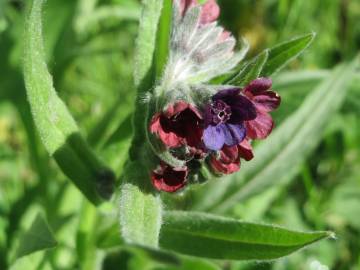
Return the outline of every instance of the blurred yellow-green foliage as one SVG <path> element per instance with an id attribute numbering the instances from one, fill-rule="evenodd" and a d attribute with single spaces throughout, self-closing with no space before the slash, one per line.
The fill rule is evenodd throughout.
<path id="1" fill-rule="evenodd" d="M 44 212 L 59 242 L 59 247 L 47 252 L 51 269 L 89 269 L 88 265 L 102 265 L 104 269 L 171 269 L 153 263 L 149 258 L 126 251 L 115 257 L 110 256 L 100 263 L 105 254 L 93 249 L 107 223 L 106 218 L 95 223 L 90 220 L 86 230 L 93 232 L 85 239 L 92 250 L 79 250 L 77 243 L 84 228 L 84 220 L 89 210 L 81 195 L 58 169 L 41 145 L 32 120 L 26 97 L 22 73 L 23 32 L 26 0 L 0 0 L 0 269 L 6 269 L 9 253 L 13 250 L 19 236 L 30 224 L 36 212 Z M 134 0 L 47 0 L 44 13 L 44 38 L 49 68 L 53 76 L 56 89 L 71 111 L 91 146 L 108 161 L 110 166 L 119 174 L 126 158 L 131 136 L 130 116 L 133 110 L 135 91 L 132 86 L 133 54 L 141 3 Z M 334 230 L 338 235 L 336 241 L 326 241 L 277 262 L 264 264 L 231 262 L 221 265 L 222 269 L 240 270 L 245 269 L 304 269 L 319 270 L 330 269 L 343 270 L 360 268 L 360 70 L 357 75 L 342 108 L 327 126 L 322 141 L 302 166 L 301 172 L 288 186 L 275 186 L 235 207 L 232 215 L 238 218 L 279 224 L 294 228 L 303 229 Z M 360 48 L 360 0 L 221 0 L 221 22 L 237 37 L 244 36 L 251 44 L 250 55 L 299 34 L 315 31 L 318 35 L 311 47 L 284 71 L 275 77 L 275 86 L 283 98 L 282 108 L 274 114 L 278 124 L 299 106 L 304 98 L 336 64 L 355 58 Z M 280 81 L 287 77 L 304 78 L 285 86 Z M 101 210 L 105 216 L 111 211 L 105 207 Z"/>

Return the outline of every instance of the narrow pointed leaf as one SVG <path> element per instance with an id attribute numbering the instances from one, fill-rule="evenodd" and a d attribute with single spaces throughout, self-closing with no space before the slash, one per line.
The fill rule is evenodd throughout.
<path id="1" fill-rule="evenodd" d="M 69 112 L 66 106 L 58 96 L 53 86 L 52 78 L 48 71 L 45 61 L 44 48 L 42 34 L 41 11 L 44 0 L 34 0 L 29 6 L 29 11 L 25 27 L 24 76 L 28 99 L 31 108 L 32 116 L 43 143 L 49 154 L 53 156 L 62 170 L 74 183 L 92 203 L 97 204 L 101 202 L 102 198 L 107 198 L 111 196 L 114 179 L 112 172 L 108 170 L 94 154 L 87 144 L 80 135 L 79 130 L 73 118 Z"/>
<path id="2" fill-rule="evenodd" d="M 173 211 L 164 213 L 164 222 L 161 230 L 160 243 L 161 247 L 181 253 L 190 255 L 217 259 L 232 260 L 270 260 L 282 257 L 290 254 L 304 247 L 322 239 L 330 237 L 332 233 L 326 232 L 301 232 L 290 230 L 275 226 L 250 223 L 203 213 Z"/>
<path id="3" fill-rule="evenodd" d="M 150 92 L 154 84 L 156 73 L 155 69 L 156 65 L 154 58 L 156 43 L 157 32 L 163 6 L 163 0 L 142 0 L 142 10 L 140 18 L 140 22 L 138 36 L 136 43 L 135 56 L 134 79 L 137 90 L 137 96 L 135 105 L 136 107 L 133 120 L 134 126 L 134 136 L 130 150 L 130 157 L 134 159 L 138 158 L 139 152 L 141 151 L 141 147 L 145 140 L 145 132 L 144 117 L 147 113 L 147 105 L 144 101 L 147 92 Z"/>
<path id="4" fill-rule="evenodd" d="M 289 62 L 299 56 L 312 42 L 315 36 L 315 33 L 311 33 L 293 39 L 287 42 L 285 42 L 270 49 L 269 52 L 269 57 L 267 62 L 262 72 L 262 76 L 269 76 L 274 73 L 278 71 L 282 68 Z"/>
<path id="5" fill-rule="evenodd" d="M 161 15 L 157 32 L 157 37 L 155 53 L 155 58 L 156 80 L 159 80 L 161 78 L 166 62 L 168 58 L 170 43 L 171 19 L 172 21 L 172 1 L 164 1 Z"/>
<path id="6" fill-rule="evenodd" d="M 19 258 L 33 253 L 39 251 L 51 248 L 53 248 L 58 244 L 54 237 L 52 232 L 49 227 L 47 223 L 41 215 L 37 215 L 30 227 L 20 239 L 19 246 L 17 250 L 16 257 Z"/>
<path id="7" fill-rule="evenodd" d="M 244 86 L 251 82 L 253 80 L 259 77 L 267 60 L 269 55 L 269 50 L 265 50 L 257 56 L 255 57 L 247 63 L 244 67 L 229 83 L 230 85 Z"/>
<path id="8" fill-rule="evenodd" d="M 120 190 L 120 205 L 119 209 L 120 223 L 122 237 L 126 242 L 146 246 L 157 247 L 159 234 L 161 223 L 161 213 L 162 209 L 160 197 L 155 193 L 150 180 L 149 169 L 144 163 L 151 161 L 152 150 L 148 154 L 147 160 L 144 160 L 146 148 L 145 124 L 148 107 L 143 101 L 144 95 L 147 92 L 153 87 L 155 71 L 154 70 L 154 55 L 156 44 L 157 31 L 163 5 L 163 0 L 144 0 L 142 3 L 142 10 L 135 54 L 135 84 L 138 90 L 136 104 L 136 109 L 133 120 L 134 126 L 134 135 L 130 151 L 130 160 L 127 165 L 122 176 L 123 183 Z"/>
<path id="9" fill-rule="evenodd" d="M 161 15 L 161 11 L 163 6 L 163 0 L 142 0 L 142 10 L 140 18 L 139 33 L 136 44 L 135 59 L 135 70 L 134 74 L 135 84 L 138 87 L 149 74 L 153 63 L 153 57 L 155 49 L 156 39 L 157 35 L 158 23 Z"/>

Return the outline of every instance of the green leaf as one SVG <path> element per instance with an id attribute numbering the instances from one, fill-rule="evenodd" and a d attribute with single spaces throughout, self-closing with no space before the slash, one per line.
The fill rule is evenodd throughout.
<path id="1" fill-rule="evenodd" d="M 153 59 L 156 43 L 157 30 L 163 4 L 163 0 L 147 0 L 142 2 L 142 14 L 140 20 L 139 33 L 136 46 L 135 57 L 135 84 L 138 90 L 136 104 L 136 109 L 133 120 L 134 126 L 134 136 L 130 150 L 130 160 L 125 168 L 122 178 L 123 182 L 120 192 L 120 203 L 119 212 L 122 238 L 128 243 L 132 243 L 145 246 L 158 247 L 158 239 L 161 223 L 161 215 L 162 207 L 159 195 L 155 193 L 150 181 L 149 168 L 145 164 L 150 161 L 151 162 L 153 154 L 151 150 L 146 148 L 146 135 L 145 124 L 148 106 L 143 100 L 144 94 L 152 88 L 154 82 Z"/>
<path id="2" fill-rule="evenodd" d="M 136 43 L 134 77 L 135 85 L 138 91 L 135 105 L 136 109 L 134 113 L 134 117 L 133 121 L 134 125 L 134 136 L 130 150 L 130 158 L 137 159 L 145 140 L 146 140 L 145 135 L 144 115 L 147 115 L 147 104 L 145 104 L 144 99 L 145 94 L 152 89 L 155 80 L 154 76 L 156 76 L 155 70 L 154 56 L 156 44 L 157 31 L 163 5 L 163 0 L 144 0 L 142 3 L 142 11 L 141 13 L 138 37 Z"/>
<path id="3" fill-rule="evenodd" d="M 143 0 L 142 3 L 143 8 L 141 13 L 139 29 L 139 34 L 136 42 L 135 61 L 135 69 L 134 74 L 135 84 L 138 88 L 142 82 L 148 75 L 151 69 L 153 62 L 153 57 L 155 49 L 156 40 L 158 27 L 158 23 L 160 18 L 163 5 L 163 0 Z"/>
<path id="4" fill-rule="evenodd" d="M 312 42 L 315 36 L 315 33 L 311 33 L 293 39 L 287 42 L 285 42 L 270 49 L 269 52 L 269 57 L 267 62 L 261 74 L 263 76 L 269 76 L 274 73 L 278 71 L 282 68 L 289 62 L 299 56 Z"/>
<path id="5" fill-rule="evenodd" d="M 49 154 L 53 156 L 62 170 L 74 183 L 92 203 L 97 204 L 101 202 L 102 198 L 109 198 L 112 192 L 114 180 L 114 176 L 112 172 L 104 166 L 100 160 L 95 155 L 81 136 L 78 128 L 73 118 L 69 112 L 66 106 L 58 96 L 53 86 L 52 78 L 47 69 L 45 58 L 42 34 L 41 11 L 43 0 L 34 0 L 30 6 L 25 28 L 24 72 L 25 84 L 33 118 L 42 141 Z"/>
<path id="6" fill-rule="evenodd" d="M 161 227 L 162 211 L 161 201 L 158 194 L 154 194 L 153 188 L 151 186 L 150 177 L 148 172 L 148 168 L 144 167 L 140 162 L 134 162 L 127 164 L 123 177 L 123 182 L 120 193 L 120 203 L 119 210 L 121 233 L 124 240 L 128 243 L 132 243 L 146 246 L 157 247 L 160 228 Z"/>
<path id="7" fill-rule="evenodd" d="M 230 80 L 229 84 L 234 85 L 240 86 L 244 86 L 251 82 L 253 80 L 259 77 L 264 66 L 267 60 L 269 55 L 269 51 L 268 50 L 264 50 L 263 52 L 258 55 L 248 62 L 234 78 Z"/>
<path id="8" fill-rule="evenodd" d="M 185 254 L 216 259 L 235 260 L 271 260 L 285 256 L 315 242 L 325 238 L 331 237 L 333 233 L 325 232 L 301 232 L 290 230 L 275 226 L 250 223 L 203 213 L 173 211 L 164 213 L 164 222 L 161 230 L 160 243 L 161 247 Z"/>
<path id="9" fill-rule="evenodd" d="M 27 92 L 34 120 L 36 124 L 42 140 L 46 148 L 51 155 L 66 142 L 66 137 L 74 133 L 78 132 L 78 128 L 74 120 L 68 111 L 64 103 L 59 99 L 53 86 L 52 78 L 47 69 L 45 61 L 44 48 L 42 39 L 41 20 L 41 7 L 44 0 L 34 0 L 26 23 L 25 40 L 24 69 L 24 73 Z"/>
<path id="10" fill-rule="evenodd" d="M 42 216 L 38 214 L 33 222 L 31 226 L 20 239 L 19 246 L 16 253 L 16 258 L 20 258 L 38 251 L 53 248 L 57 245 L 57 243 L 47 223 Z"/>
<path id="11" fill-rule="evenodd" d="M 164 70 L 165 65 L 168 58 L 170 43 L 171 19 L 172 21 L 172 1 L 164 1 L 161 16 L 159 22 L 159 26 L 157 32 L 157 40 L 155 54 L 155 60 L 156 78 L 158 81 L 161 77 Z"/>
<path id="12" fill-rule="evenodd" d="M 229 175 L 219 183 L 214 181 L 198 194 L 199 199 L 194 205 L 194 209 L 204 211 L 213 211 L 217 213 L 224 213 L 240 202 L 254 195 L 258 194 L 272 186 L 285 184 L 292 180 L 297 174 L 302 163 L 318 144 L 322 137 L 323 132 L 326 125 L 332 118 L 341 105 L 345 97 L 352 78 L 357 63 L 355 61 L 349 64 L 340 66 L 327 76 L 319 86 L 305 99 L 300 108 L 288 117 L 285 122 L 274 131 L 271 136 L 256 147 L 254 153 L 255 157 L 252 161 L 242 164 L 242 170 L 237 174 Z"/>
<path id="13" fill-rule="evenodd" d="M 97 209 L 92 205 L 86 201 L 84 201 L 80 212 L 79 222 L 78 229 L 76 236 L 76 247 L 77 257 L 79 261 L 79 265 L 80 265 L 82 269 L 91 269 L 95 263 L 96 259 L 96 247 L 95 245 L 96 237 L 95 233 L 97 228 L 97 220 L 98 218 L 97 213 Z"/>

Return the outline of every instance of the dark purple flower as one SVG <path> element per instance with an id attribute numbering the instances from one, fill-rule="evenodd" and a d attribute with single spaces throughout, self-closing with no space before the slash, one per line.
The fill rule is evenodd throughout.
<path id="1" fill-rule="evenodd" d="M 196 148 L 201 144 L 202 129 L 200 126 L 201 116 L 197 109 L 184 101 L 179 101 L 174 104 L 170 104 L 164 112 L 155 114 L 152 119 L 149 128 L 152 133 L 156 134 L 159 138 L 166 146 L 171 148 L 178 147 L 185 145 Z"/>
<path id="2" fill-rule="evenodd" d="M 159 166 L 152 172 L 151 179 L 153 184 L 156 189 L 160 191 L 171 192 L 175 192 L 185 186 L 187 182 L 188 169 L 187 167 L 181 168 L 175 168 L 163 162 L 161 162 Z"/>
<path id="3" fill-rule="evenodd" d="M 240 94 L 241 88 L 235 88 L 231 89 L 226 89 L 220 91 L 212 97 L 211 103 L 207 104 L 205 108 L 205 115 L 204 119 L 205 129 L 203 135 L 203 141 L 207 149 L 216 151 L 221 149 L 224 145 L 229 146 L 235 146 L 242 142 L 246 136 L 246 129 L 244 123 L 244 121 L 254 120 L 257 116 L 255 107 L 251 101 L 246 97 Z"/>
<path id="4" fill-rule="evenodd" d="M 281 99 L 279 95 L 275 92 L 270 90 L 272 86 L 272 82 L 270 78 L 258 78 L 245 87 L 243 90 L 244 95 L 255 105 L 257 117 L 254 119 L 245 123 L 247 131 L 247 136 L 252 139 L 263 139 L 267 137 L 271 132 L 274 126 L 274 123 L 269 113 L 274 110 L 280 105 Z"/>

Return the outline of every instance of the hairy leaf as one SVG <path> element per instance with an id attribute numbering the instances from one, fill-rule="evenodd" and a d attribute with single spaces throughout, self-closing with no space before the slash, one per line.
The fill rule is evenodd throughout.
<path id="1" fill-rule="evenodd" d="M 267 60 L 269 55 L 269 51 L 268 50 L 264 50 L 264 51 L 254 58 L 247 63 L 241 70 L 229 83 L 229 84 L 233 85 L 242 86 L 246 85 L 252 81 L 253 80 L 259 77 L 265 64 Z"/>
<path id="2" fill-rule="evenodd" d="M 159 22 L 163 5 L 163 0 L 144 0 L 142 4 L 142 11 L 141 13 L 138 37 L 136 42 L 135 59 L 135 66 L 134 75 L 135 85 L 137 89 L 136 109 L 134 113 L 133 124 L 134 122 L 134 136 L 130 150 L 130 159 L 137 159 L 141 150 L 143 144 L 145 140 L 145 119 L 144 117 L 147 113 L 147 105 L 144 101 L 146 94 L 153 88 L 155 72 L 154 56 L 156 45 L 156 39 Z"/>
<path id="3" fill-rule="evenodd" d="M 137 87 L 141 84 L 148 74 L 152 66 L 153 60 L 153 56 L 155 48 L 157 32 L 158 28 L 158 22 L 160 17 L 163 4 L 163 0 L 145 0 L 141 2 L 143 6 L 140 20 L 139 33 L 136 44 L 135 61 L 135 73 L 134 71 L 135 84 Z"/>
<path id="4" fill-rule="evenodd" d="M 78 132 L 78 128 L 74 120 L 68 111 L 64 103 L 59 99 L 53 86 L 52 78 L 47 69 L 45 61 L 44 49 L 42 37 L 41 22 L 41 7 L 44 0 L 34 0 L 26 25 L 25 40 L 24 71 L 27 92 L 34 120 L 36 124 L 42 140 L 49 153 L 52 155 L 60 147 L 65 143 L 66 137 L 74 133 Z"/>
<path id="5" fill-rule="evenodd" d="M 165 65 L 168 58 L 170 42 L 171 18 L 172 20 L 172 1 L 164 1 L 164 2 L 157 32 L 157 38 L 155 54 L 155 58 L 156 80 L 160 79 L 164 70 Z"/>
<path id="6" fill-rule="evenodd" d="M 312 42 L 315 36 L 315 33 L 311 33 L 293 39 L 287 42 L 285 42 L 270 49 L 269 54 L 268 60 L 261 74 L 261 75 L 265 76 L 269 76 L 274 73 L 278 71 L 282 68 L 289 62 L 299 56 Z"/>
<path id="7" fill-rule="evenodd" d="M 48 71 L 45 61 L 44 49 L 42 35 L 41 10 L 44 0 L 35 0 L 29 7 L 29 12 L 25 27 L 24 73 L 25 83 L 32 114 L 34 121 L 43 143 L 49 154 L 53 156 L 62 170 L 75 184 L 92 203 L 97 204 L 104 198 L 108 198 L 112 193 L 114 178 L 113 174 L 102 163 L 94 154 L 83 139 L 80 134 L 77 126 L 66 106 L 58 96 L 53 86 L 52 78 Z"/>
<path id="8" fill-rule="evenodd" d="M 164 216 L 164 223 L 161 230 L 160 239 L 160 245 L 164 248 L 190 255 L 217 259 L 236 260 L 270 260 L 285 256 L 291 253 L 317 241 L 331 236 L 330 232 L 301 232 L 290 230 L 275 226 L 244 222 L 233 219 L 216 216 L 203 213 L 174 211 L 172 212 L 166 212 Z"/>

